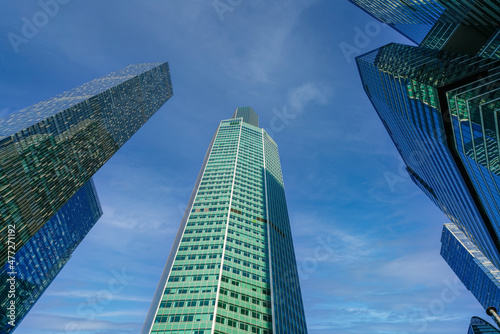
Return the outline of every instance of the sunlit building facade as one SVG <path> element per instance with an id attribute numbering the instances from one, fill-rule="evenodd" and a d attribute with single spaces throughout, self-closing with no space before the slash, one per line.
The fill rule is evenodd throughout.
<path id="1" fill-rule="evenodd" d="M 142 333 L 161 334 L 258 333 L 262 334 L 281 333 L 307 333 L 306 325 L 291 234 L 277 145 L 267 133 L 259 127 L 257 114 L 249 107 L 237 108 L 232 118 L 221 122 L 210 144 L 180 227 L 149 311 Z"/>

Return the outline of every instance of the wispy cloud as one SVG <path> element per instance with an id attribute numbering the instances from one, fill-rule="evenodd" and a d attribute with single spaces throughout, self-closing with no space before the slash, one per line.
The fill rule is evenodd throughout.
<path id="1" fill-rule="evenodd" d="M 120 330 L 120 332 L 131 333 L 137 332 L 139 329 L 137 323 L 125 322 L 114 322 L 105 320 L 95 319 L 91 321 L 81 318 L 49 313 L 37 313 L 33 312 L 30 321 L 25 323 L 27 324 L 22 327 L 26 330 L 30 330 L 37 333 L 86 333 L 91 330 L 94 333 L 108 333 L 108 330 L 115 330 Z"/>
<path id="2" fill-rule="evenodd" d="M 333 93 L 332 88 L 328 84 L 324 83 L 310 82 L 306 83 L 292 89 L 291 90 L 288 95 L 288 103 L 291 107 L 293 109 L 298 112 L 303 112 L 304 108 L 310 103 L 314 103 L 322 105 L 326 105 L 332 97 Z"/>
<path id="3" fill-rule="evenodd" d="M 7 116 L 12 113 L 11 109 L 9 108 L 0 108 L 0 118 L 6 117 Z"/>
<path id="4" fill-rule="evenodd" d="M 48 296 L 56 296 L 70 298 L 93 298 L 97 295 L 95 290 L 68 290 L 66 291 L 50 291 L 45 294 Z M 140 297 L 133 295 L 114 294 L 111 300 L 122 301 L 151 302 L 150 298 Z"/>

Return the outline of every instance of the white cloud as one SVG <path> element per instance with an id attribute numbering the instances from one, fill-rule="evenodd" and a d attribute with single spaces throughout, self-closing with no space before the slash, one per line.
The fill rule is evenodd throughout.
<path id="1" fill-rule="evenodd" d="M 424 252 L 420 251 L 416 253 L 410 253 L 383 264 L 377 271 L 380 276 L 399 281 L 401 285 L 405 285 L 410 286 L 419 285 L 431 287 L 438 287 L 443 286 L 443 281 L 450 278 L 453 275 L 450 269 L 436 251 L 428 251 Z"/>
<path id="2" fill-rule="evenodd" d="M 288 97 L 288 103 L 292 109 L 298 112 L 302 112 L 303 110 L 308 104 L 313 103 L 323 105 L 327 105 L 333 94 L 332 88 L 325 84 L 309 82 L 294 88 L 289 92 Z"/>

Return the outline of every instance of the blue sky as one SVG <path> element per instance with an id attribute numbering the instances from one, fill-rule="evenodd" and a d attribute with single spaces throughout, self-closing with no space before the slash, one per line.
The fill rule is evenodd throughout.
<path id="1" fill-rule="evenodd" d="M 45 6 L 50 0 L 2 3 L 0 50 L 0 115 L 6 115 L 128 65 L 146 62 L 169 61 L 175 96 L 93 177 L 105 213 L 74 253 L 72 258 L 18 328 L 16 334 L 97 334 L 137 333 L 141 328 L 207 148 L 220 120 L 229 118 L 238 106 L 252 106 L 279 146 L 308 327 L 311 334 L 336 333 L 465 333 L 472 315 L 486 316 L 480 305 L 459 282 L 439 254 L 441 230 L 447 219 L 409 179 L 394 147 L 362 89 L 353 56 L 393 41 L 406 43 L 405 39 L 344 0 L 327 1 L 303 0 L 288 1 L 228 0 L 212 1 L 135 1 L 60 0 L 57 6 Z M 26 22 L 39 24 L 30 32 Z M 44 5 L 52 14 L 42 14 Z"/>

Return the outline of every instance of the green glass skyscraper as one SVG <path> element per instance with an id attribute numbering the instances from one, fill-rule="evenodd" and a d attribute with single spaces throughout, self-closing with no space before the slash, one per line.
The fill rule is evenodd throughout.
<path id="1" fill-rule="evenodd" d="M 192 194 L 161 278 L 142 332 L 150 334 L 269 333 L 307 333 L 306 325 L 291 234 L 277 145 L 265 131 L 258 126 L 258 115 L 249 107 L 237 108 L 232 118 L 221 122 L 210 144 Z"/>

